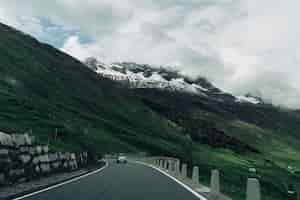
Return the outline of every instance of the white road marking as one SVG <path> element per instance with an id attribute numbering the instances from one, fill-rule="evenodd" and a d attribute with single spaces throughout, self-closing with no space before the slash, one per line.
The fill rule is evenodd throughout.
<path id="1" fill-rule="evenodd" d="M 158 168 L 153 165 L 142 163 L 144 162 L 135 161 L 135 163 L 141 164 L 152 168 L 158 171 L 171 179 L 183 187 L 190 192 L 195 196 L 201 200 L 209 200 L 203 196 L 195 191 L 187 185 L 184 183 L 180 181 L 174 177 L 170 175 L 164 171 Z"/>
<path id="2" fill-rule="evenodd" d="M 44 192 L 48 191 L 52 189 L 57 188 L 62 186 L 79 180 L 91 175 L 98 173 L 103 170 L 108 166 L 108 162 L 106 162 L 105 166 L 104 166 L 101 168 L 92 172 L 86 174 L 75 178 L 58 184 L 54 185 L 38 191 L 28 194 L 25 195 L 20 197 L 15 198 L 12 200 L 20 200 L 36 195 L 41 193 Z"/>

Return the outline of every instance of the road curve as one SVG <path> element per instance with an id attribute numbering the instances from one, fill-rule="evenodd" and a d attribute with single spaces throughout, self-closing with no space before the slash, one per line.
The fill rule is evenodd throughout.
<path id="1" fill-rule="evenodd" d="M 25 200 L 101 200 L 198 200 L 198 198 L 181 186 L 169 178 L 157 171 L 149 167 L 138 164 L 131 163 L 125 164 L 118 164 L 111 162 L 105 169 L 100 172 L 65 185 L 25 198 Z"/>

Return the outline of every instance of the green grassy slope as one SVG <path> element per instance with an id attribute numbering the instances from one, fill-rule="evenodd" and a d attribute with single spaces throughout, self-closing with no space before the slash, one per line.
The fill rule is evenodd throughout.
<path id="1" fill-rule="evenodd" d="M 30 130 L 44 142 L 49 142 L 56 148 L 78 149 L 87 147 L 97 152 L 150 150 L 154 152 L 181 152 L 181 144 L 185 142 L 176 127 L 172 127 L 165 119 L 150 110 L 132 96 L 128 90 L 109 80 L 102 79 L 79 62 L 71 57 L 45 44 L 40 43 L 34 39 L 4 25 L 0 25 L 0 129 L 9 132 L 22 132 Z"/>
<path id="2" fill-rule="evenodd" d="M 159 91 L 137 89 L 136 92 L 143 100 L 143 102 L 159 113 L 172 121 L 182 128 L 185 133 L 190 135 L 193 140 L 193 145 L 192 155 L 187 162 L 191 162 L 195 164 L 200 165 L 202 181 L 209 183 L 209 175 L 210 170 L 216 168 L 221 169 L 223 185 L 223 191 L 236 199 L 245 199 L 246 181 L 249 176 L 259 177 L 262 183 L 263 191 L 263 199 L 277 200 L 288 199 L 287 194 L 288 185 L 291 184 L 299 190 L 300 177 L 292 173 L 294 170 L 288 169 L 289 166 L 299 170 L 300 168 L 300 141 L 297 133 L 300 122 L 299 118 L 291 111 L 277 109 L 269 105 L 241 105 L 237 104 L 233 105 L 225 102 L 214 102 L 210 99 L 203 98 Z M 257 174 L 253 174 L 249 173 L 249 168 L 257 168 Z"/>

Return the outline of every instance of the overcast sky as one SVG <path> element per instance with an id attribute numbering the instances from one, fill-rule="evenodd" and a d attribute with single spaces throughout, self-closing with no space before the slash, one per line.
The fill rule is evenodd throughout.
<path id="1" fill-rule="evenodd" d="M 83 0 L 53 0 L 49 1 L 33 0 L 0 0 L 0 21 L 13 26 L 59 48 L 81 60 L 92 55 L 105 62 L 124 61 L 129 61 L 159 65 L 168 65 L 177 67 L 185 73 L 192 76 L 201 75 L 206 77 L 219 87 L 227 91 L 237 95 L 250 92 L 255 95 L 259 95 L 275 104 L 295 108 L 300 108 L 300 28 L 299 24 L 300 14 L 300 0 Z"/>

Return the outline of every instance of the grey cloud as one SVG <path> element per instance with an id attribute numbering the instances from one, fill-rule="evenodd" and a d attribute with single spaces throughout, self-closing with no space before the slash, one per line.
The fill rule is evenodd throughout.
<path id="1" fill-rule="evenodd" d="M 300 30 L 297 20 L 300 16 L 297 9 L 300 5 L 299 1 L 293 0 L 288 2 L 267 0 L 126 0 L 89 0 L 85 1 L 77 0 L 58 0 L 50 1 L 30 0 L 26 1 L 10 0 L 0 0 L 0 20 L 13 25 L 35 35 L 40 34 L 47 34 L 43 31 L 44 25 L 35 20 L 40 17 L 44 17 L 67 31 L 74 30 L 89 36 L 92 42 L 80 42 L 80 35 L 74 35 L 68 38 L 62 46 L 62 50 L 80 59 L 90 56 L 95 56 L 106 62 L 123 61 L 132 61 L 160 65 L 174 65 L 186 74 L 206 76 L 218 86 L 227 91 L 236 94 L 244 94 L 250 92 L 259 95 L 277 105 L 282 105 L 295 108 L 300 108 L 299 98 L 300 88 L 300 81 L 298 77 L 300 60 L 299 36 Z M 22 21 L 24 17 L 28 20 Z"/>
<path id="2" fill-rule="evenodd" d="M 300 98 L 300 93 L 298 89 L 289 84 L 288 80 L 288 76 L 284 74 L 276 72 L 267 72 L 269 73 L 262 74 L 260 73 L 247 82 L 241 82 L 235 85 L 234 88 L 237 93 L 242 94 L 246 91 L 248 91 L 257 96 L 262 96 L 265 101 L 284 107 L 299 108 L 299 103 L 298 99 Z"/>

